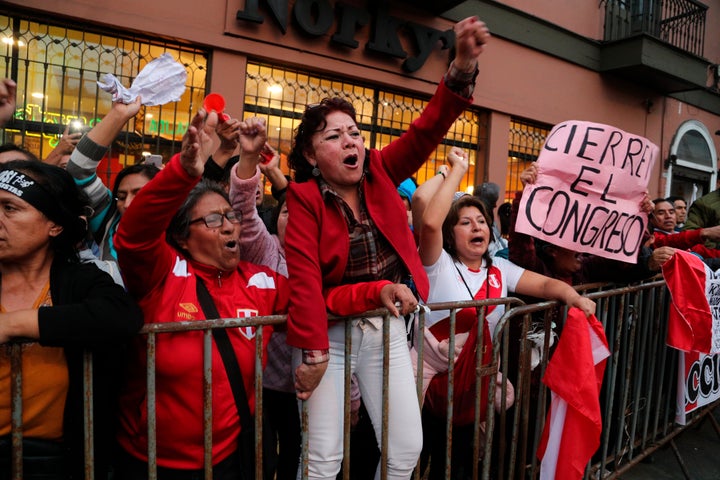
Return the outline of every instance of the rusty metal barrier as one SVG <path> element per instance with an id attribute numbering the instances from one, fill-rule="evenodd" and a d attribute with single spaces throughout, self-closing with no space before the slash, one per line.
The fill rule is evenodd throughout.
<path id="1" fill-rule="evenodd" d="M 708 414 L 718 402 L 690 414 L 686 426 L 674 425 L 676 401 L 677 351 L 665 345 L 670 299 L 664 281 L 658 280 L 630 286 L 585 293 L 597 302 L 597 317 L 604 327 L 611 355 L 607 360 L 600 401 L 603 425 L 600 446 L 586 468 L 585 479 L 610 479 L 618 477 Z M 550 355 L 550 335 L 545 335 L 542 347 L 542 360 L 535 370 L 530 369 L 531 346 L 527 336 L 536 321 L 544 333 L 549 332 L 551 322 L 566 319 L 566 308 L 556 302 L 543 302 L 514 308 L 506 312 L 498 325 L 499 334 L 495 338 L 495 353 L 500 356 L 500 367 L 511 370 L 512 361 L 508 356 L 510 343 L 520 341 L 520 353 L 515 381 L 516 402 L 512 412 L 500 414 L 498 420 L 513 427 L 495 431 L 499 436 L 493 441 L 496 454 L 490 462 L 484 462 L 482 478 L 539 478 L 539 461 L 535 455 L 549 406 L 548 389 L 540 383 Z"/>
<path id="2" fill-rule="evenodd" d="M 669 300 L 664 281 L 660 280 L 614 289 L 603 283 L 579 288 L 597 303 L 597 317 L 604 326 L 610 348 L 601 395 L 603 426 L 600 447 L 586 469 L 585 478 L 615 478 L 706 416 L 718 402 L 690 414 L 686 426 L 674 425 L 677 352 L 665 346 Z M 566 315 L 566 308 L 553 301 L 525 305 L 515 297 L 428 305 L 429 310 L 450 310 L 449 351 L 454 351 L 455 313 L 463 308 L 477 307 L 481 326 L 484 318 L 484 307 L 502 304 L 507 308 L 494 333 L 492 363 L 482 366 L 480 348 L 476 349 L 476 398 L 472 443 L 472 478 L 539 478 L 539 462 L 535 455 L 549 405 L 547 389 L 540 382 L 551 352 L 551 328 L 553 321 L 561 327 Z M 165 333 L 204 330 L 204 382 L 203 386 L 204 418 L 205 479 L 212 479 L 212 329 L 283 324 L 287 317 L 275 316 L 166 323 L 145 325 L 141 332 L 147 339 L 148 478 L 157 479 L 155 352 L 157 336 Z M 384 346 L 381 452 L 381 478 L 387 478 L 388 395 L 389 331 L 388 311 L 381 309 L 350 318 L 334 318 L 346 322 L 344 446 L 343 478 L 350 478 L 350 385 L 351 319 L 382 315 Z M 11 479 L 22 480 L 22 392 L 21 349 L 19 344 L 11 344 L 8 349 L 11 365 Z M 262 328 L 257 328 L 255 337 L 256 479 L 262 479 Z M 84 360 L 84 384 L 86 479 L 93 479 L 92 359 L 87 353 Z M 452 478 L 454 362 L 448 362 L 448 406 L 445 427 L 445 479 Z M 301 469 L 303 478 L 307 478 L 307 413 L 304 404 L 301 410 L 303 441 Z M 503 373 L 499 414 L 494 409 L 494 378 L 498 371 Z M 509 380 L 515 387 L 515 404 L 507 410 L 505 385 Z M 486 398 L 480 398 L 482 376 L 491 376 L 492 381 Z M 418 331 L 423 332 L 426 312 L 421 308 L 416 318 Z M 418 360 L 417 398 L 422 392 L 422 363 Z M 528 333 L 545 333 L 541 346 L 528 339 Z M 542 355 L 536 368 L 531 368 L 533 349 Z M 486 418 L 480 419 L 480 402 L 487 402 Z M 426 478 L 428 474 L 417 467 L 414 479 Z M 423 354 L 423 344 L 416 342 L 419 360 Z M 483 330 L 479 328 L 477 345 L 482 345 Z M 479 428 L 484 420 L 485 433 Z"/>

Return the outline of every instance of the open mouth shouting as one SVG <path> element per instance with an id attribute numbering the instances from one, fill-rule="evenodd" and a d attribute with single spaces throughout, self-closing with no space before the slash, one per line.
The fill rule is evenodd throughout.
<path id="1" fill-rule="evenodd" d="M 359 162 L 358 155 L 356 154 L 353 154 L 346 156 L 343 161 L 343 164 L 349 167 L 355 168 L 357 167 Z"/>
<path id="2" fill-rule="evenodd" d="M 485 243 L 485 238 L 481 236 L 476 236 L 472 238 L 471 237 L 470 242 L 471 244 L 479 246 Z"/>
<path id="3" fill-rule="evenodd" d="M 231 253 L 235 254 L 239 252 L 239 245 L 237 241 L 235 240 L 231 240 L 227 242 L 226 242 L 224 246 L 225 250 Z"/>

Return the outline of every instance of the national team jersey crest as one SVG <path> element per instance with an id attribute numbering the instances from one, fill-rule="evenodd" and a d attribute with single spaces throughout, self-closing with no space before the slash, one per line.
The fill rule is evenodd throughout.
<path id="1" fill-rule="evenodd" d="M 245 318 L 254 317 L 258 316 L 258 310 L 252 309 L 246 309 L 238 308 L 236 311 L 236 318 Z M 256 328 L 252 326 L 246 326 L 242 327 L 238 327 L 239 332 L 250 341 L 255 337 L 255 332 Z"/>
<path id="2" fill-rule="evenodd" d="M 499 288 L 500 286 L 500 282 L 499 282 L 495 273 L 490 273 L 488 276 L 488 281 L 490 285 L 494 288 Z"/>

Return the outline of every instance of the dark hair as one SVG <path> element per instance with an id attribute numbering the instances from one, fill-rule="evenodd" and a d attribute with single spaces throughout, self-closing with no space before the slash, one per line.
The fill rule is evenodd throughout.
<path id="1" fill-rule="evenodd" d="M 499 197 L 499 187 L 496 183 L 490 182 L 484 182 L 479 186 L 475 187 L 473 191 L 473 195 L 479 198 L 485 202 L 487 207 L 491 210 L 495 208 Z"/>
<path id="2" fill-rule="evenodd" d="M 62 232 L 57 236 L 51 238 L 50 242 L 56 256 L 69 260 L 78 261 L 76 245 L 85 238 L 87 231 L 87 222 L 80 216 L 88 216 L 90 207 L 87 196 L 76 185 L 72 177 L 65 169 L 55 166 L 36 161 L 22 160 L 14 160 L 0 165 L 0 171 L 13 170 L 20 172 L 31 178 L 49 194 L 56 208 L 54 213 L 50 214 L 43 212 L 49 219 L 62 227 Z"/>
<path id="3" fill-rule="evenodd" d="M 552 249 L 556 247 L 555 245 L 545 240 L 537 238 L 534 238 L 533 241 L 535 248 L 535 253 L 541 260 L 547 264 L 554 264 L 554 257 L 550 254 Z"/>
<path id="4" fill-rule="evenodd" d="M 277 233 L 277 223 L 283 206 L 286 202 L 286 192 L 283 192 L 278 195 L 277 202 L 273 209 L 272 213 L 271 222 L 271 226 L 273 231 L 270 233 Z"/>
<path id="5" fill-rule="evenodd" d="M 11 160 L 17 160 L 40 161 L 38 157 L 34 154 L 28 150 L 13 143 L 6 143 L 0 146 L 0 153 L 11 152 L 16 152 L 24 157 L 21 159 L 19 155 L 18 158 L 14 158 Z"/>
<path id="6" fill-rule="evenodd" d="M 680 200 L 681 200 L 687 204 L 687 202 L 684 197 L 680 196 L 671 196 L 665 199 L 674 205 L 675 201 Z"/>
<path id="7" fill-rule="evenodd" d="M 500 225 L 500 229 L 501 235 L 506 235 L 510 233 L 510 225 L 512 206 L 511 202 L 505 202 L 498 207 L 497 213 Z"/>
<path id="8" fill-rule="evenodd" d="M 188 239 L 190 229 L 191 212 L 198 202 L 206 195 L 212 193 L 218 194 L 230 203 L 227 193 L 219 183 L 210 180 L 204 179 L 191 190 L 182 206 L 177 211 L 170 223 L 166 231 L 166 241 L 177 250 L 190 258 L 190 253 L 179 245 L 179 241 Z"/>
<path id="9" fill-rule="evenodd" d="M 346 100 L 337 97 L 323 99 L 319 104 L 307 106 L 302 116 L 300 125 L 296 129 L 292 149 L 289 155 L 288 160 L 289 167 L 294 170 L 294 177 L 296 182 L 303 182 L 307 181 L 313 177 L 312 172 L 313 167 L 308 161 L 305 156 L 305 152 L 312 149 L 312 136 L 317 132 L 325 128 L 327 115 L 336 111 L 345 113 L 352 118 L 353 122 L 356 122 L 356 113 L 352 104 Z"/>
<path id="10" fill-rule="evenodd" d="M 653 200 L 653 204 L 656 204 L 662 202 L 666 202 L 670 203 L 673 207 L 674 209 L 674 203 L 668 198 L 664 198 L 660 197 Z"/>
<path id="11" fill-rule="evenodd" d="M 155 165 L 142 163 L 124 167 L 117 175 L 113 188 L 113 198 L 117 197 L 119 186 L 123 179 L 132 174 L 139 174 L 151 181 L 160 170 Z"/>
<path id="12" fill-rule="evenodd" d="M 457 253 L 455 245 L 454 227 L 458 223 L 459 219 L 460 210 L 467 207 L 474 207 L 478 209 L 485 219 L 489 229 L 489 233 L 488 244 L 494 240 L 491 225 L 491 218 L 484 202 L 477 197 L 469 195 L 463 195 L 457 200 L 453 202 L 442 226 L 443 242 L 443 248 L 455 259 L 457 259 Z M 488 269 L 492 264 L 492 259 L 488 250 L 482 255 Z"/>

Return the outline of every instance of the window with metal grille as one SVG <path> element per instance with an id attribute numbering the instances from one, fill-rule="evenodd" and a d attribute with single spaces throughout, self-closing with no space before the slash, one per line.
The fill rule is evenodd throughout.
<path id="1" fill-rule="evenodd" d="M 2 132 L 2 141 L 18 144 L 44 159 L 57 144 L 60 135 L 70 121 L 79 120 L 87 131 L 111 109 L 111 95 L 99 89 L 96 82 L 106 73 L 112 73 L 127 87 L 147 63 L 165 53 L 169 53 L 186 67 L 188 73 L 187 88 L 179 102 L 173 102 L 163 106 L 143 107 L 138 114 L 128 125 L 112 146 L 108 162 L 98 170 L 108 182 L 122 167 L 142 161 L 144 155 L 152 153 L 162 154 L 166 162 L 180 147 L 180 142 L 188 126 L 192 113 L 197 110 L 205 94 L 208 57 L 207 51 L 155 40 L 105 30 L 101 32 L 87 26 L 65 27 L 36 21 L 32 18 L 0 10 L 0 55 L 2 75 L 13 79 L 18 83 L 16 115 Z"/>
<path id="2" fill-rule="evenodd" d="M 552 127 L 520 119 L 512 118 L 510 122 L 509 137 L 508 166 L 506 180 L 505 197 L 505 201 L 512 201 L 516 192 L 523 188 L 519 178 L 519 174 L 538 158 L 540 151 L 551 128 Z"/>
<path id="3" fill-rule="evenodd" d="M 287 155 L 290 151 L 294 130 L 299 124 L 306 105 L 316 103 L 329 96 L 340 96 L 352 103 L 356 110 L 358 126 L 363 133 L 368 148 L 381 148 L 400 136 L 419 115 L 427 104 L 427 100 L 379 89 L 369 85 L 364 85 L 277 66 L 248 62 L 244 108 L 245 116 L 258 116 L 267 118 L 269 142 L 281 152 L 281 168 L 287 173 Z M 467 109 L 454 124 L 439 147 L 417 173 L 415 179 L 418 184 L 435 175 L 438 167 L 445 162 L 446 155 L 451 147 L 457 146 L 469 151 L 470 168 L 461 186 L 463 190 L 472 192 L 476 176 L 476 163 L 484 151 L 484 145 L 487 138 L 488 113 Z"/>

